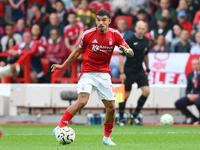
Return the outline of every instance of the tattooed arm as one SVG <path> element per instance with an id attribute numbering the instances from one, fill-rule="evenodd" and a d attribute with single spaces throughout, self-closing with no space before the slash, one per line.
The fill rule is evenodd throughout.
<path id="1" fill-rule="evenodd" d="M 79 56 L 84 50 L 85 49 L 80 49 L 78 46 L 69 56 L 62 65 L 57 64 L 53 64 L 51 67 L 52 70 L 50 71 L 53 72 L 56 70 L 61 70 L 68 66 L 70 64 L 79 57 Z"/>

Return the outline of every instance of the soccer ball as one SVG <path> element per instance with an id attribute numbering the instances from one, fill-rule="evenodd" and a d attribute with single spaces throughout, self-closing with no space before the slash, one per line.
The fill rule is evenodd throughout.
<path id="1" fill-rule="evenodd" d="M 60 144 L 64 145 L 72 143 L 75 139 L 75 133 L 73 129 L 69 127 L 64 127 L 62 128 L 61 128 L 57 135 L 57 140 Z"/>
<path id="2" fill-rule="evenodd" d="M 2 137 L 3 133 L 3 131 L 1 127 L 0 128 L 0 139 Z"/>
<path id="3" fill-rule="evenodd" d="M 170 114 L 166 114 L 162 115 L 162 116 L 160 120 L 161 124 L 164 125 L 169 125 L 169 126 L 173 124 L 174 123 L 173 118 Z"/>

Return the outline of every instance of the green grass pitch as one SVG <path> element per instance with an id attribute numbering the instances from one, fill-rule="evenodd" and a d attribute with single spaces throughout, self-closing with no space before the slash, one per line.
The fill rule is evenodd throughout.
<path id="1" fill-rule="evenodd" d="M 3 129 L 3 135 L 0 141 L 0 150 L 64 150 L 68 149 L 73 150 L 200 150 L 200 126 L 123 126 L 125 127 L 115 126 L 113 132 L 111 136 L 112 140 L 118 145 L 114 146 L 108 146 L 102 145 L 103 131 L 104 131 L 103 126 L 93 126 L 75 125 L 71 126 L 74 130 L 76 134 L 75 140 L 72 144 L 68 145 L 59 145 L 56 140 L 56 138 L 52 134 L 52 130 L 56 127 L 51 125 L 0 125 Z"/>

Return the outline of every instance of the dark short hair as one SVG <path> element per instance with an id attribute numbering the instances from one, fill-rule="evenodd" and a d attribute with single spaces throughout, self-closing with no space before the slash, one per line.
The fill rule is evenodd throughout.
<path id="1" fill-rule="evenodd" d="M 54 30 L 59 34 L 57 35 L 61 35 L 61 33 L 59 29 L 55 27 L 54 27 L 50 30 L 49 34 L 52 34 L 50 33 Z"/>
<path id="2" fill-rule="evenodd" d="M 111 17 L 110 12 L 108 10 L 104 9 L 100 9 L 96 14 L 96 16 L 107 16 L 110 20 Z"/>
<path id="3" fill-rule="evenodd" d="M 6 23 L 5 28 L 8 26 L 12 27 L 13 29 L 14 27 L 14 25 L 12 24 L 7 24 Z"/>
<path id="4" fill-rule="evenodd" d="M 62 0 L 56 0 L 55 4 L 56 3 L 59 3 L 57 2 L 61 3 L 62 3 L 62 4 L 65 8 L 65 5 Z"/>
<path id="5" fill-rule="evenodd" d="M 70 12 L 69 11 L 68 16 L 71 14 L 77 16 L 75 12 Z"/>

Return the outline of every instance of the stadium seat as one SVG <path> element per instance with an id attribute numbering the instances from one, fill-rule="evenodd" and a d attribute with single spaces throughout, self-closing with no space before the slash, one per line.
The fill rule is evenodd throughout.
<path id="1" fill-rule="evenodd" d="M 131 16 L 120 15 L 116 17 L 113 23 L 113 28 L 117 28 L 117 21 L 122 18 L 126 19 L 128 24 L 128 29 L 131 29 L 132 27 L 132 23 L 133 19 L 132 16 Z"/>
<path id="2" fill-rule="evenodd" d="M 41 58 L 41 60 L 43 68 L 44 75 L 46 75 L 48 73 L 50 65 L 49 59 L 47 58 Z"/>

